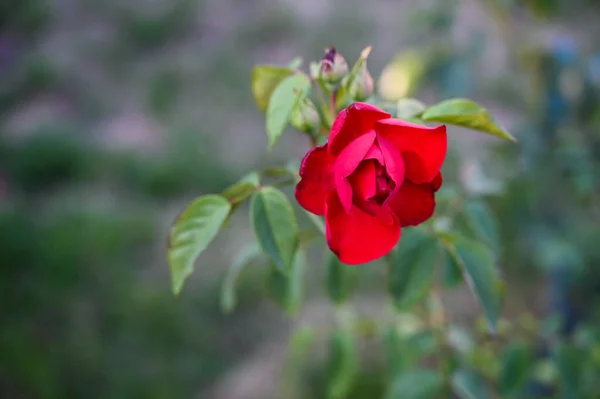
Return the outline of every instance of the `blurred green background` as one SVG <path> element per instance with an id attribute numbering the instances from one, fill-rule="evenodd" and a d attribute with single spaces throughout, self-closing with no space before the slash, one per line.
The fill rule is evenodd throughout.
<path id="1" fill-rule="evenodd" d="M 600 128 L 600 6 L 593 0 L 451 0 L 365 2 L 356 0 L 134 0 L 130 2 L 82 0 L 3 0 L 0 11 L 0 398 L 167 398 L 280 399 L 281 375 L 290 328 L 299 323 L 327 323 L 329 305 L 318 283 L 311 286 L 300 320 L 290 320 L 265 298 L 261 266 L 246 268 L 238 283 L 239 305 L 231 316 L 219 311 L 219 291 L 223 274 L 251 233 L 246 213 L 240 212 L 204 255 L 179 298 L 171 294 L 165 247 L 169 225 L 180 209 L 197 195 L 222 190 L 250 169 L 299 159 L 309 147 L 300 135 L 287 134 L 272 153 L 265 150 L 264 116 L 254 106 L 250 89 L 250 69 L 257 63 L 286 64 L 298 55 L 307 61 L 320 58 L 325 47 L 334 44 L 351 64 L 366 45 L 374 45 L 368 66 L 375 78 L 393 57 L 411 49 L 396 85 L 430 105 L 447 97 L 471 97 L 488 108 L 521 142 L 516 146 L 455 128 L 449 132 L 453 152 L 446 166 L 446 180 L 473 194 L 486 197 L 499 218 L 503 245 L 501 265 L 509 282 L 505 317 L 521 321 L 528 313 L 541 320 L 550 315 L 560 315 L 565 331 L 583 321 L 594 328 L 599 311 L 600 263 Z M 366 271 L 354 303 L 368 314 L 384 307 L 381 264 Z M 469 323 L 481 312 L 464 288 L 444 294 L 452 319 Z M 354 398 L 381 398 L 376 362 L 365 362 Z M 316 391 L 301 397 L 321 397 L 317 365 L 308 377 Z M 321 282 L 321 266 L 314 260 L 308 279 Z M 600 349 L 600 331 L 596 335 L 589 345 Z M 600 390 L 592 391 L 590 398 L 600 398 Z"/>

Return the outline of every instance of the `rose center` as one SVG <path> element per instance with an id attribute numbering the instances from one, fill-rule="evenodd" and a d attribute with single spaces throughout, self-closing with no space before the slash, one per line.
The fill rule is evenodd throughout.
<path id="1" fill-rule="evenodd" d="M 386 169 L 377 163 L 376 170 L 376 194 L 372 198 L 376 203 L 382 204 L 387 198 L 391 192 L 395 187 L 395 183 L 389 176 L 385 170 Z"/>

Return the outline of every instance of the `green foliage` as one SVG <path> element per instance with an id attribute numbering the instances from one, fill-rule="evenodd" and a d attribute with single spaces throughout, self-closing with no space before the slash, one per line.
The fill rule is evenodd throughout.
<path id="1" fill-rule="evenodd" d="M 467 234 L 475 239 L 486 243 L 495 254 L 500 254 L 500 236 L 497 221 L 489 208 L 482 200 L 469 200 L 465 205 L 461 213 L 458 218 L 462 223 Z"/>
<path id="2" fill-rule="evenodd" d="M 463 273 L 461 265 L 456 257 L 450 252 L 448 248 L 444 248 L 443 255 L 442 271 L 443 275 L 443 281 L 445 286 L 450 287 L 455 287 L 459 284 L 463 282 Z"/>
<path id="3" fill-rule="evenodd" d="M 416 369 L 405 372 L 399 375 L 392 381 L 391 386 L 384 399 L 427 399 L 437 397 L 441 394 L 443 380 L 439 372 L 429 369 Z"/>
<path id="4" fill-rule="evenodd" d="M 491 329 L 494 330 L 500 315 L 501 306 L 504 296 L 505 287 L 500 275 L 495 265 L 493 253 L 483 244 L 479 242 L 460 237 L 452 243 L 451 254 L 462 267 L 467 283 L 482 307 L 488 322 Z"/>
<path id="5" fill-rule="evenodd" d="M 259 187 L 260 183 L 260 175 L 256 172 L 251 172 L 245 176 L 238 182 L 224 190 L 221 195 L 229 201 L 233 205 L 237 205 L 249 198 Z"/>
<path id="6" fill-rule="evenodd" d="M 291 265 L 298 246 L 298 227 L 293 209 L 286 196 L 279 190 L 273 187 L 263 187 L 252 196 L 250 208 L 250 218 L 257 239 L 262 249 L 282 274 L 286 275 Z"/>
<path id="7" fill-rule="evenodd" d="M 310 80 L 305 74 L 294 74 L 283 79 L 274 90 L 270 98 L 266 112 L 266 131 L 268 136 L 269 148 L 272 148 L 284 132 L 288 125 L 294 109 L 297 104 L 307 96 L 310 89 Z"/>
<path id="8" fill-rule="evenodd" d="M 421 114 L 425 109 L 426 105 L 419 101 L 415 99 L 409 98 L 402 98 L 397 101 L 396 105 L 395 116 L 401 119 L 409 120 Z"/>
<path id="9" fill-rule="evenodd" d="M 277 304 L 290 315 L 295 315 L 302 303 L 304 286 L 303 282 L 304 278 L 304 273 L 306 266 L 306 259 L 303 250 L 298 250 L 295 254 L 289 270 L 284 273 L 280 268 L 273 265 L 269 268 L 269 272 L 267 280 L 267 289 L 272 299 Z"/>
<path id="10" fill-rule="evenodd" d="M 252 71 L 251 82 L 252 93 L 255 101 L 260 111 L 266 112 L 271 96 L 275 90 L 283 80 L 293 73 L 293 69 L 290 67 L 282 67 L 267 65 L 259 65 L 254 67 Z"/>
<path id="11" fill-rule="evenodd" d="M 333 331 L 329 341 L 329 355 L 327 369 L 327 399 L 340 399 L 346 397 L 352 389 L 358 370 L 358 355 L 354 336 L 349 331 L 337 329 Z"/>
<path id="12" fill-rule="evenodd" d="M 232 312 L 236 305 L 237 299 L 235 288 L 236 279 L 243 270 L 250 262 L 261 254 L 260 246 L 254 243 L 247 246 L 242 250 L 228 269 L 222 285 L 220 300 L 221 310 L 226 313 Z"/>
<path id="13" fill-rule="evenodd" d="M 421 119 L 428 122 L 434 122 L 445 123 L 484 132 L 511 141 L 517 140 L 502 128 L 489 112 L 472 101 L 465 99 L 450 99 L 429 107 L 420 115 Z"/>
<path id="14" fill-rule="evenodd" d="M 350 89 L 352 86 L 359 73 L 366 63 L 368 57 L 371 51 L 371 47 L 370 46 L 364 49 L 363 49 L 359 57 L 349 72 L 342 80 L 340 88 L 338 90 L 336 97 L 336 110 L 349 106 L 353 101 L 352 97 L 350 94 Z"/>
<path id="15" fill-rule="evenodd" d="M 480 376 L 473 372 L 465 369 L 460 369 L 453 374 L 452 379 L 452 386 L 455 393 L 462 399 L 484 399 L 491 398 L 484 382 Z"/>
<path id="16" fill-rule="evenodd" d="M 91 174 L 89 159 L 93 152 L 83 143 L 67 133 L 54 128 L 50 128 L 34 134 L 20 143 L 12 145 L 7 148 L 6 153 L 0 163 L 4 164 L 9 174 L 25 191 L 41 191 L 62 184 L 83 179 Z"/>
<path id="17" fill-rule="evenodd" d="M 403 235 L 388 269 L 388 290 L 397 309 L 404 310 L 415 305 L 425 297 L 434 280 L 435 274 L 436 261 L 439 257 L 439 247 L 437 239 L 429 236 L 423 230 L 414 229 L 403 229 Z"/>
<path id="18" fill-rule="evenodd" d="M 498 381 L 499 392 L 506 398 L 512 397 L 517 398 L 523 396 L 523 389 L 530 375 L 532 363 L 531 355 L 529 347 L 522 343 L 509 344 L 503 353 L 501 360 L 501 369 Z"/>
<path id="19" fill-rule="evenodd" d="M 232 205 L 223 197 L 216 195 L 206 195 L 196 199 L 180 214 L 174 223 L 170 233 L 168 255 L 172 278 L 172 289 L 175 294 L 179 294 L 187 277 L 192 273 L 195 260 L 215 237 L 228 216 Z"/>
<path id="20" fill-rule="evenodd" d="M 329 297 L 334 303 L 341 304 L 348 300 L 354 289 L 356 281 L 356 268 L 351 267 L 340 262 L 338 258 L 333 254 L 329 254 L 326 266 L 326 291 Z"/>

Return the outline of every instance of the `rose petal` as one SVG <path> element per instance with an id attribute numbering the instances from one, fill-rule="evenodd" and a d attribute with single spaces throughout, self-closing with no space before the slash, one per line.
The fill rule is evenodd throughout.
<path id="1" fill-rule="evenodd" d="M 437 192 L 441 186 L 443 182 L 443 178 L 441 173 L 438 173 L 435 177 L 431 183 L 431 187 L 434 192 Z"/>
<path id="2" fill-rule="evenodd" d="M 402 227 L 419 225 L 427 220 L 433 215 L 435 208 L 434 187 L 431 183 L 419 184 L 415 184 L 410 181 L 405 180 L 399 190 L 391 197 L 387 205 L 395 214 L 398 218 Z"/>
<path id="3" fill-rule="evenodd" d="M 351 186 L 346 178 L 353 173 L 368 152 L 370 148 L 373 144 L 375 139 L 375 133 L 371 132 L 357 138 L 346 146 L 336 159 L 334 165 L 334 183 L 342 203 L 348 213 L 352 205 L 352 199 L 353 195 Z"/>
<path id="4" fill-rule="evenodd" d="M 299 204 L 305 209 L 310 212 L 320 216 L 324 215 L 325 211 L 325 202 L 328 194 L 334 189 L 333 180 L 333 159 L 327 150 L 327 145 L 315 147 L 308 152 L 302 161 L 299 172 L 301 179 L 297 185 L 295 191 L 295 196 Z"/>
<path id="5" fill-rule="evenodd" d="M 376 195 L 376 170 L 374 160 L 363 160 L 352 174 L 347 178 L 352 188 L 355 200 L 357 198 L 366 200 Z"/>
<path id="6" fill-rule="evenodd" d="M 372 146 L 369 150 L 367 154 L 365 155 L 364 159 L 373 159 L 378 161 L 380 165 L 384 165 L 385 164 L 382 152 L 379 146 Z"/>
<path id="7" fill-rule="evenodd" d="M 329 150 L 332 155 L 338 155 L 350 143 L 357 138 L 370 131 L 374 128 L 376 122 L 381 119 L 389 118 L 390 114 L 376 107 L 366 103 L 356 102 L 351 105 L 345 110 L 341 111 L 334 122 L 332 127 L 329 139 Z"/>
<path id="8" fill-rule="evenodd" d="M 387 208 L 380 207 L 391 216 L 387 218 L 375 217 L 355 206 L 351 208 L 350 212 L 346 213 L 339 199 L 337 192 L 332 192 L 327 200 L 325 217 L 327 242 L 331 250 L 337 255 L 341 262 L 350 265 L 363 264 L 381 257 L 390 252 L 399 240 L 401 232 L 400 226 L 396 218 Z"/>
<path id="9" fill-rule="evenodd" d="M 405 168 L 404 161 L 400 152 L 384 137 L 378 137 L 377 142 L 383 154 L 385 170 L 388 175 L 395 184 L 394 190 L 390 193 L 390 197 L 396 193 L 400 188 L 405 176 Z"/>
<path id="10" fill-rule="evenodd" d="M 440 170 L 444 161 L 447 150 L 447 142 L 446 127 L 442 125 L 435 127 L 429 127 L 416 124 L 397 119 L 389 118 L 377 122 L 375 126 L 378 136 L 384 138 L 394 146 L 397 150 L 401 152 L 404 160 L 405 168 L 405 177 L 415 183 L 422 183 L 431 182 Z"/>

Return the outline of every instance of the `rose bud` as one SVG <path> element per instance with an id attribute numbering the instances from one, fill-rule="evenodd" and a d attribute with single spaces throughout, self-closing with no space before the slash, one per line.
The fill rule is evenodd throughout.
<path id="1" fill-rule="evenodd" d="M 369 98 L 373 94 L 374 88 L 374 81 L 366 66 L 366 60 L 360 68 L 355 78 L 350 86 L 349 91 L 350 95 L 357 101 L 363 101 Z"/>
<path id="2" fill-rule="evenodd" d="M 319 64 L 318 77 L 324 81 L 333 84 L 337 83 L 348 73 L 349 69 L 347 62 L 343 56 L 333 47 L 331 47 L 325 50 L 326 54 L 321 60 Z"/>
<path id="3" fill-rule="evenodd" d="M 290 122 L 292 126 L 298 130 L 303 132 L 310 133 L 314 132 L 319 125 L 320 121 L 320 117 L 318 112 L 314 104 L 308 99 L 304 99 L 303 101 L 299 102 L 293 110 L 291 116 Z"/>
<path id="4" fill-rule="evenodd" d="M 400 239 L 402 228 L 422 224 L 433 215 L 435 207 L 435 195 L 442 183 L 441 168 L 446 156 L 447 138 L 445 126 L 429 127 L 393 118 L 386 112 L 369 104 L 357 102 L 339 113 L 331 129 L 328 143 L 314 148 L 307 153 L 302 161 L 299 172 L 301 179 L 295 190 L 295 196 L 301 206 L 311 213 L 325 217 L 327 244 L 343 263 L 350 265 L 363 264 L 386 255 L 393 249 Z"/>

